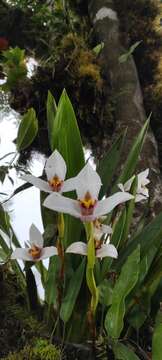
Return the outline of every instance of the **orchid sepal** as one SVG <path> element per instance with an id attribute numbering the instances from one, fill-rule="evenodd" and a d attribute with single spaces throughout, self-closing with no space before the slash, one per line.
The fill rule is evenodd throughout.
<path id="1" fill-rule="evenodd" d="M 50 257 L 56 255 L 58 255 L 58 251 L 56 247 L 52 246 L 48 247 L 43 247 L 43 238 L 40 232 L 33 223 L 30 228 L 29 235 L 29 239 L 30 237 L 29 243 L 31 246 L 30 248 L 26 247 L 27 248 L 16 248 L 11 255 L 11 259 L 20 259 L 24 261 L 32 261 L 36 262 Z"/>

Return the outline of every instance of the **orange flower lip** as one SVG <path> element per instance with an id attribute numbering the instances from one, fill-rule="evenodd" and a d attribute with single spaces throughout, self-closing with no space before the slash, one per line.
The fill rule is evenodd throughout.
<path id="1" fill-rule="evenodd" d="M 33 246 L 28 250 L 30 251 L 28 251 L 30 255 L 31 255 L 34 260 L 37 259 L 39 259 L 40 258 L 42 249 L 35 245 L 31 245 Z"/>
<path id="2" fill-rule="evenodd" d="M 94 208 L 97 202 L 97 200 L 96 199 L 92 199 L 92 198 L 88 190 L 87 193 L 85 195 L 84 199 L 80 199 L 78 200 L 80 204 L 81 208 L 82 215 L 92 215 L 93 213 Z"/>
<path id="3" fill-rule="evenodd" d="M 53 191 L 58 192 L 60 191 L 63 184 L 63 180 L 61 180 L 56 174 L 52 179 L 48 181 L 49 184 Z"/>

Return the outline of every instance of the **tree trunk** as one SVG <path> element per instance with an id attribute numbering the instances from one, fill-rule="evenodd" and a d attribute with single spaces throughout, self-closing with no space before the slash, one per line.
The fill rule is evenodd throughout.
<path id="1" fill-rule="evenodd" d="M 141 91 L 136 67 L 132 56 L 129 57 L 128 61 L 121 63 L 119 61 L 119 57 L 127 51 L 121 43 L 121 36 L 119 26 L 119 19 L 114 7 L 114 1 L 110 0 L 91 0 L 89 3 L 89 13 L 94 29 L 96 37 L 98 42 L 104 42 L 104 47 L 101 55 L 103 60 L 105 76 L 107 80 L 111 84 L 113 96 L 115 100 L 115 114 L 116 122 L 113 140 L 125 129 L 127 128 L 127 140 L 124 147 L 123 158 L 122 160 L 124 161 L 130 149 L 134 139 L 146 120 Z M 151 216 L 153 216 L 162 209 L 162 183 L 159 164 L 157 146 L 154 136 L 151 130 L 148 133 L 139 161 L 138 170 L 143 169 L 150 168 L 150 175 L 149 177 L 151 181 L 150 190 L 151 200 L 150 204 Z"/>

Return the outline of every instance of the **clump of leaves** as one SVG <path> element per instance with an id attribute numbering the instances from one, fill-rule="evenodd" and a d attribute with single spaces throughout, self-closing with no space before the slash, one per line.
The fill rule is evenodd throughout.
<path id="1" fill-rule="evenodd" d="M 94 52 L 90 49 L 88 49 L 83 38 L 72 33 L 69 33 L 68 35 L 63 38 L 62 45 L 61 53 L 65 51 L 67 61 L 66 70 L 70 72 L 71 72 L 72 76 L 81 81 L 83 78 L 90 81 L 94 82 L 96 87 L 97 87 L 100 91 L 103 84 L 103 81 L 101 75 L 101 67 L 96 58 L 96 56 Z"/>
<path id="2" fill-rule="evenodd" d="M 19 47 L 14 47 L 16 48 L 11 48 L 7 50 L 3 51 L 3 59 L 2 57 L 3 70 L 6 77 L 6 83 L 2 85 L 2 89 L 5 90 L 11 90 L 16 87 L 19 83 L 20 81 L 24 80 L 27 74 L 27 68 L 25 60 L 25 50 L 20 49 Z"/>
<path id="3" fill-rule="evenodd" d="M 28 345 L 18 352 L 11 353 L 3 360 L 31 360 L 60 360 L 61 358 L 61 351 L 57 347 L 52 344 L 50 344 L 48 340 L 39 338 L 37 339 L 36 339 L 33 345 Z"/>

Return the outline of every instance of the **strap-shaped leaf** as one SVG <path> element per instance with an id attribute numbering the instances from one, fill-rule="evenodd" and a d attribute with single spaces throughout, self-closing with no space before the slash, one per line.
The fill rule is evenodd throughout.
<path id="1" fill-rule="evenodd" d="M 45 300 L 49 306 L 52 305 L 56 305 L 58 293 L 57 290 L 58 285 L 57 281 L 58 277 L 58 273 L 60 269 L 60 261 L 59 257 L 53 257 L 50 259 L 49 266 L 47 276 L 47 280 L 45 288 Z"/>
<path id="2" fill-rule="evenodd" d="M 105 327 L 109 335 L 113 338 L 117 339 L 120 335 L 123 328 L 124 322 L 123 324 L 125 313 L 125 299 L 131 291 L 135 285 L 138 279 L 139 272 L 140 252 L 140 247 L 138 246 L 136 250 L 129 256 L 121 271 L 121 273 L 114 287 L 112 299 L 112 304 L 110 308 L 107 313 L 105 320 Z"/>
<path id="3" fill-rule="evenodd" d="M 138 184 L 138 180 L 137 177 L 135 177 L 131 186 L 130 193 L 135 197 L 127 203 L 126 204 L 126 219 L 124 229 L 122 236 L 121 242 L 120 243 L 120 247 L 124 247 L 124 246 L 128 239 L 129 231 L 131 224 L 133 216 L 133 213 L 135 205 L 135 198 Z"/>
<path id="4" fill-rule="evenodd" d="M 37 121 L 35 110 L 32 108 L 28 110 L 28 111 L 23 117 L 21 121 L 19 126 L 16 144 L 17 144 L 17 150 L 19 151 L 23 150 L 29 146 L 33 141 L 38 131 L 38 119 Z"/>
<path id="5" fill-rule="evenodd" d="M 126 209 L 124 209 L 120 215 L 117 221 L 116 222 L 113 227 L 113 233 L 111 239 L 111 244 L 118 248 L 119 244 L 120 246 L 120 241 L 121 241 L 124 230 L 126 218 Z M 102 276 L 103 279 L 108 272 L 113 261 L 113 259 L 111 258 L 105 257 L 102 262 L 101 270 Z"/>
<path id="6" fill-rule="evenodd" d="M 77 175 L 84 165 L 85 163 L 82 143 L 78 126 L 73 107 L 67 94 L 65 90 L 64 90 L 60 98 L 54 122 L 53 131 L 51 137 L 52 146 L 52 150 L 56 149 L 60 152 L 64 159 L 66 163 L 67 167 L 67 178 L 69 178 Z M 68 215 L 65 215 L 65 228 L 64 243 L 65 247 L 71 244 L 74 240 L 75 235 L 75 241 L 79 241 L 80 237 L 81 229 L 81 225 L 80 221 Z M 74 196 L 71 193 L 70 197 Z"/>
<path id="7" fill-rule="evenodd" d="M 110 185 L 115 171 L 119 162 L 125 137 L 126 136 L 126 132 L 123 133 L 125 134 L 121 134 L 114 144 L 113 144 L 111 148 L 100 161 L 98 167 L 97 166 L 97 171 L 101 178 L 102 182 L 102 186 L 100 191 L 99 196 L 100 199 L 104 196 Z"/>
<path id="8" fill-rule="evenodd" d="M 48 91 L 47 104 L 47 121 L 48 133 L 49 141 L 51 149 L 52 149 L 52 138 L 54 123 L 55 118 L 57 110 L 57 106 L 54 98 L 50 91 Z"/>
<path id="9" fill-rule="evenodd" d="M 65 324 L 70 318 L 73 310 L 79 293 L 83 278 L 84 274 L 85 264 L 86 259 L 83 259 L 81 263 L 77 269 L 72 276 L 72 277 L 69 284 L 65 298 L 63 300 L 60 311 L 60 316 L 62 320 L 63 320 Z"/>
<path id="10" fill-rule="evenodd" d="M 115 359 L 118 360 L 139 360 L 139 357 L 128 347 L 123 344 L 118 342 L 113 348 L 113 350 L 115 355 Z"/>
<path id="11" fill-rule="evenodd" d="M 75 115 L 72 105 L 68 96 L 65 90 L 64 90 L 60 98 L 56 114 L 53 128 L 53 132 L 51 136 L 52 138 L 52 150 L 56 149 L 60 152 L 64 159 L 67 165 L 67 177 L 76 176 L 81 169 L 85 165 L 83 149 L 80 134 Z"/>
<path id="12" fill-rule="evenodd" d="M 118 180 L 118 183 L 125 183 L 133 174 L 135 170 L 139 157 L 141 151 L 144 143 L 145 138 L 148 128 L 150 120 L 150 115 L 149 117 L 140 131 L 137 137 L 134 142 L 132 147 L 130 151 L 127 159 L 125 164 L 121 175 Z"/>
<path id="13" fill-rule="evenodd" d="M 10 226 L 10 219 L 8 213 L 4 211 L 4 210 L 1 204 L 0 205 L 0 228 L 9 235 L 11 233 L 9 232 Z"/>
<path id="14" fill-rule="evenodd" d="M 142 258 L 147 254 L 149 250 L 152 246 L 156 246 L 158 250 L 161 245 L 162 241 L 162 212 L 154 218 L 147 226 L 142 229 L 140 233 L 130 239 L 130 241 L 126 248 L 120 253 L 120 257 L 117 263 L 117 268 L 119 269 L 132 251 L 136 248 L 138 244 L 140 244 L 141 254 L 141 258 Z"/>

